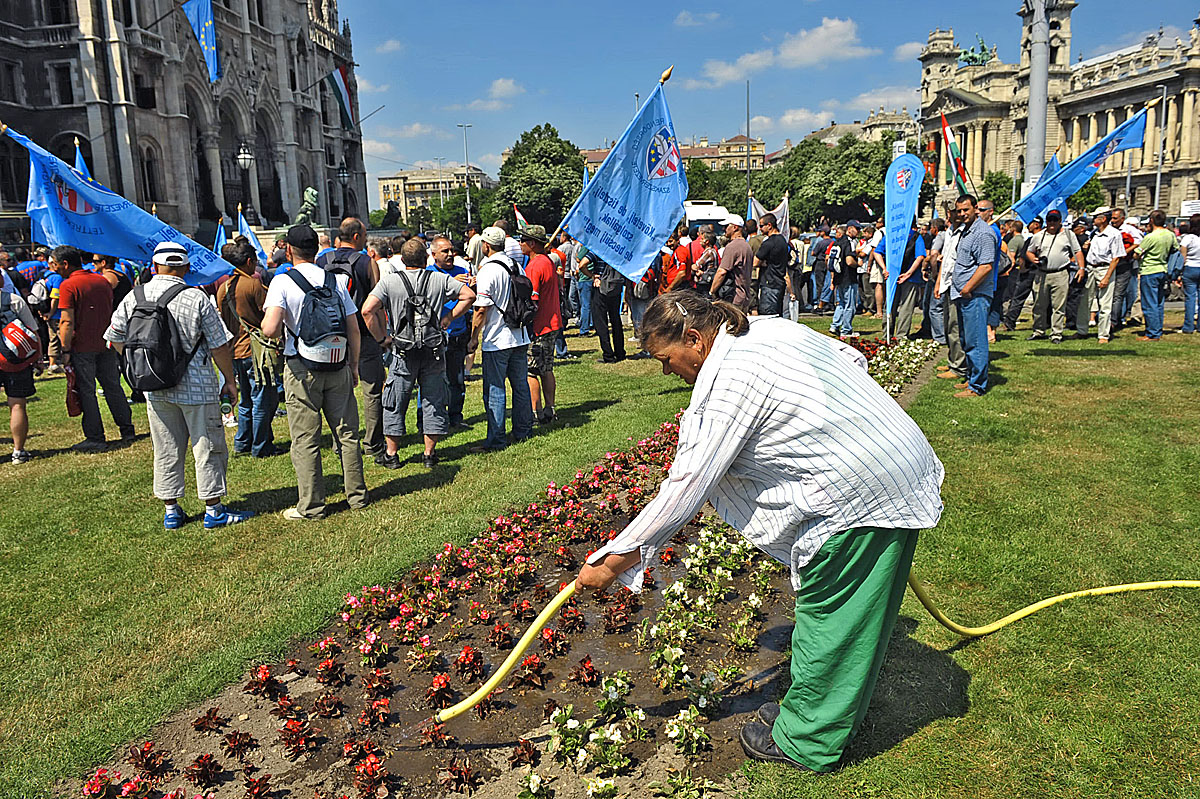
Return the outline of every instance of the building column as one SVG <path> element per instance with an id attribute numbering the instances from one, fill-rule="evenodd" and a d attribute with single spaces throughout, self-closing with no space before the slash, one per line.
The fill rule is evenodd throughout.
<path id="1" fill-rule="evenodd" d="M 935 183 L 935 188 L 942 186 L 945 179 L 945 173 L 947 160 L 946 143 L 939 133 L 935 141 L 938 155 L 937 164 L 937 173 Z"/>
<path id="2" fill-rule="evenodd" d="M 1081 141 L 1082 133 L 1082 129 L 1078 115 L 1071 120 L 1072 130 L 1072 139 L 1069 147 L 1067 151 L 1068 160 L 1072 159 L 1083 151 L 1083 142 Z"/>
<path id="3" fill-rule="evenodd" d="M 214 204 L 225 217 L 231 218 L 230 209 L 224 209 L 224 190 L 220 158 L 219 135 L 218 131 L 209 131 L 201 134 L 201 141 L 208 168 L 210 183 Z"/>
<path id="4" fill-rule="evenodd" d="M 258 171 L 257 158 L 248 169 L 248 176 L 250 191 L 250 200 L 261 221 L 263 213 L 258 180 Z"/>
<path id="5" fill-rule="evenodd" d="M 1164 156 L 1164 168 L 1178 158 L 1178 120 L 1179 103 L 1177 97 L 1168 98 L 1166 113 L 1166 142 Z"/>
<path id="6" fill-rule="evenodd" d="M 1157 142 L 1160 135 L 1157 128 L 1157 106 L 1150 106 L 1147 111 L 1144 143 L 1141 152 L 1141 158 L 1140 163 L 1135 163 L 1135 167 L 1155 164 L 1155 154 Z"/>
<path id="7" fill-rule="evenodd" d="M 1180 151 L 1179 160 L 1190 163 L 1193 159 L 1192 152 L 1193 128 L 1196 122 L 1195 117 L 1195 90 L 1189 89 L 1184 91 L 1183 102 L 1183 107 Z"/>
<path id="8" fill-rule="evenodd" d="M 979 174 L 978 158 L 979 150 L 979 128 L 977 123 L 971 123 L 967 129 L 967 135 L 968 143 L 967 148 L 968 154 L 967 169 L 973 182 L 978 183 L 982 177 Z"/>

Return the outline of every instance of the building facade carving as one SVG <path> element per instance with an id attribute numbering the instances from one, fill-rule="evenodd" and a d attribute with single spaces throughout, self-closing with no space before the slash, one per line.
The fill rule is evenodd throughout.
<path id="1" fill-rule="evenodd" d="M 342 128 L 337 102 L 323 78 L 337 66 L 354 64 L 349 24 L 339 20 L 336 0 L 213 0 L 214 24 L 223 77 L 211 84 L 198 42 L 175 0 L 5 0 L 0 6 L 0 118 L 71 164 L 76 136 L 94 178 L 201 241 L 214 230 L 217 218 L 235 219 L 239 202 L 252 209 L 263 226 L 286 224 L 301 203 L 306 185 L 319 192 L 319 224 L 335 224 L 345 213 L 367 214 L 368 199 L 360 133 Z M 0 138 L 0 206 L 5 212 L 24 211 L 28 159 L 20 147 Z M 248 171 L 239 166 L 238 152 L 245 146 L 254 156 Z M 357 117 L 357 85 L 351 76 L 351 100 Z"/>
<path id="2" fill-rule="evenodd" d="M 1165 136 L 1160 205 L 1171 214 L 1178 214 L 1181 201 L 1200 198 L 1200 135 L 1196 96 L 1200 88 L 1200 32 L 1193 26 L 1187 42 L 1154 33 L 1137 45 L 1071 63 L 1071 16 L 1077 5 L 1074 0 L 1055 0 L 1048 10 L 1050 30 L 1049 96 L 1045 160 L 1057 151 L 1062 164 L 1081 154 L 1166 89 L 1166 104 L 1149 109 L 1144 147 L 1110 156 L 1097 174 L 1112 205 L 1127 207 L 1137 215 L 1153 209 L 1159 142 Z M 1028 115 L 1030 14 L 1022 7 L 1019 62 L 1002 63 L 993 47 L 986 64 L 962 64 L 953 29 L 932 31 L 919 58 L 922 66 L 920 122 L 925 157 L 937 163 L 938 200 L 944 205 L 957 193 L 947 178 L 946 155 L 941 138 L 941 115 L 955 131 L 965 167 L 975 187 L 981 186 L 986 172 L 999 171 L 1020 181 L 1038 177 L 1026 174 L 1025 152 Z M 1127 176 L 1132 190 L 1126 195 Z"/>

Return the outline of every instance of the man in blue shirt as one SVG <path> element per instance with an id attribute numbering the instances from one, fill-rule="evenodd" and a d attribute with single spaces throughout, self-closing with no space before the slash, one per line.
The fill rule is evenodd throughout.
<path id="1" fill-rule="evenodd" d="M 913 226 L 910 230 L 903 257 L 893 299 L 892 316 L 892 336 L 902 340 L 906 339 L 910 331 L 915 309 L 923 294 L 925 286 L 923 267 L 927 252 L 923 238 Z M 874 250 L 874 255 L 886 276 L 886 231 Z"/>
<path id="2" fill-rule="evenodd" d="M 463 315 L 451 321 L 445 330 L 447 339 L 445 360 L 447 380 L 449 387 L 449 423 L 452 428 L 465 426 L 463 412 L 465 397 L 465 374 L 464 367 L 470 335 L 469 316 Z M 466 267 L 455 263 L 454 248 L 450 239 L 440 236 L 432 241 L 433 264 L 426 268 L 432 271 L 438 270 L 467 284 L 473 289 L 475 281 Z M 455 299 L 445 302 L 440 317 L 445 320 L 451 313 L 459 301 Z"/>
<path id="3" fill-rule="evenodd" d="M 978 209 L 980 217 L 992 230 L 996 239 L 997 252 L 993 272 L 993 301 L 988 313 L 988 343 L 996 341 L 996 330 L 1002 323 L 1003 299 L 1008 287 L 1008 274 L 1011 267 L 1011 261 L 999 224 L 993 221 L 994 211 L 994 202 L 986 197 L 978 200 Z"/>
<path id="4" fill-rule="evenodd" d="M 956 306 L 968 369 L 967 381 L 955 385 L 962 390 L 954 395 L 961 398 L 973 398 L 981 396 L 988 389 L 988 365 L 989 353 L 987 329 L 987 318 L 994 290 L 993 274 L 999 248 L 995 232 L 979 215 L 976 197 L 964 193 L 958 199 L 956 207 L 965 229 L 957 249 L 951 280 L 950 295 Z"/>

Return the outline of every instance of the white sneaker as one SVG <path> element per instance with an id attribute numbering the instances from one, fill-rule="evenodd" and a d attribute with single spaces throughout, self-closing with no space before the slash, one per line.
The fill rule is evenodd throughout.
<path id="1" fill-rule="evenodd" d="M 234 415 L 223 416 L 223 423 L 226 428 L 236 428 L 238 425 L 238 421 Z"/>

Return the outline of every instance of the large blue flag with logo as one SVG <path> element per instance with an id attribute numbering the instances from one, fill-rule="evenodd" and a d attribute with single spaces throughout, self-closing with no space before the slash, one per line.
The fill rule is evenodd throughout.
<path id="1" fill-rule="evenodd" d="M 683 213 L 683 203 L 688 193 L 688 184 L 661 82 L 651 94 L 592 178 L 563 221 L 563 228 L 601 259 L 635 282 L 641 279 Z"/>
<path id="2" fill-rule="evenodd" d="M 78 138 L 76 138 L 74 143 L 75 145 L 75 169 L 86 179 L 91 180 L 92 176 L 81 151 Z"/>
<path id="3" fill-rule="evenodd" d="M 212 0 L 187 0 L 181 6 L 197 38 L 208 70 L 210 83 L 216 83 L 222 75 L 219 61 L 215 31 Z"/>
<path id="4" fill-rule="evenodd" d="M 265 251 L 254 232 L 243 216 L 239 206 L 238 217 L 238 234 L 247 238 L 256 251 L 259 263 L 266 270 L 269 265 L 269 260 Z"/>
<path id="5" fill-rule="evenodd" d="M 926 174 L 924 163 L 915 155 L 906 152 L 894 160 L 888 169 L 885 179 L 884 203 L 885 231 L 885 253 L 887 274 L 886 293 L 887 318 L 890 319 L 897 282 L 900 274 L 912 224 L 917 211 L 920 189 Z"/>
<path id="6" fill-rule="evenodd" d="M 1044 169 L 1038 181 L 1035 185 L 1035 189 L 1041 186 L 1058 172 L 1062 167 L 1056 150 L 1051 159 Z M 1046 214 L 1055 209 L 1065 210 L 1066 197 L 1055 197 L 1046 208 L 1044 208 L 1040 215 L 1044 220 Z"/>
<path id="7" fill-rule="evenodd" d="M 1047 209 L 1056 201 L 1068 198 L 1081 188 L 1098 170 L 1107 158 L 1114 153 L 1142 146 L 1145 134 L 1147 110 L 1143 108 L 1140 112 L 1118 126 L 1083 154 L 1075 158 L 1045 180 L 1040 182 L 1024 197 L 1013 206 L 1013 210 L 1026 224 Z"/>
<path id="8" fill-rule="evenodd" d="M 170 226 L 98 183 L 86 179 L 70 166 L 11 128 L 3 131 L 14 141 L 27 149 L 30 156 L 30 175 L 26 210 L 31 219 L 32 239 L 51 246 L 70 245 L 88 252 L 105 254 L 134 261 L 150 261 L 156 244 L 166 241 L 178 242 L 187 248 L 192 268 L 184 280 L 191 285 L 204 285 L 231 271 L 230 264 Z"/>

